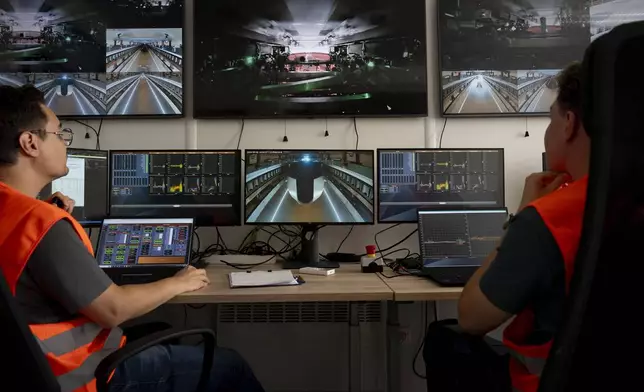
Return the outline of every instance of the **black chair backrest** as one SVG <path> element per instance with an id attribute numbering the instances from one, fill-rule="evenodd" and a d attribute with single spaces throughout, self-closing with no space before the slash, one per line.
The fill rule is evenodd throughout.
<path id="1" fill-rule="evenodd" d="M 43 353 L 24 319 L 19 312 L 13 296 L 9 289 L 2 271 L 0 269 L 0 351 L 4 357 L 0 369 L 0 390 L 8 392 L 28 391 L 49 392 L 60 392 L 60 387 L 49 366 Z"/>
<path id="2" fill-rule="evenodd" d="M 584 114 L 584 126 L 589 130 L 592 140 L 591 168 L 583 231 L 576 263 L 565 320 L 556 338 L 541 381 L 539 392 L 588 391 L 616 391 L 641 390 L 641 353 L 644 346 L 641 336 L 644 221 L 644 87 L 641 56 L 644 51 L 644 21 L 617 27 L 594 42 L 587 50 L 583 66 Z"/>

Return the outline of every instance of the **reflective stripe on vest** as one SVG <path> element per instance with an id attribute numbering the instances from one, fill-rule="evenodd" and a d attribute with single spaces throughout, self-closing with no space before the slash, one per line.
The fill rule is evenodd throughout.
<path id="1" fill-rule="evenodd" d="M 547 358 L 536 358 L 528 357 L 524 356 L 513 350 L 508 350 L 511 357 L 519 362 L 527 369 L 530 374 L 540 376 L 545 366 Z"/>
<path id="2" fill-rule="evenodd" d="M 39 344 L 54 375 L 65 392 L 96 392 L 94 372 L 101 360 L 126 343 L 120 329 L 103 329 L 85 317 L 81 316 L 71 320 L 50 324 L 33 324 L 29 326 Z M 0 265 L 11 291 L 15 295 L 16 285 L 33 251 L 52 226 L 63 219 L 69 222 L 86 247 L 89 253 L 93 255 L 92 244 L 84 230 L 68 213 L 63 210 L 23 194 L 0 182 L 0 249 Z"/>

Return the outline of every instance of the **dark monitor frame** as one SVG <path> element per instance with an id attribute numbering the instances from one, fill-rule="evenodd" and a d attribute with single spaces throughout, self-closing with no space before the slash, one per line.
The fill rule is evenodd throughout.
<path id="1" fill-rule="evenodd" d="M 130 150 L 109 150 L 109 158 L 110 163 L 108 175 L 108 196 L 107 200 L 108 206 L 108 215 L 110 219 L 159 219 L 164 217 L 144 217 L 113 215 L 111 214 L 112 200 L 112 180 L 111 165 L 113 154 L 134 153 L 172 153 L 181 152 L 204 153 L 235 152 L 235 157 L 239 166 L 236 179 L 238 183 L 236 189 L 240 194 L 240 198 L 243 192 L 239 192 L 243 177 L 241 170 L 241 150 L 235 149 L 172 149 L 152 150 L 132 149 Z M 210 226 L 211 227 L 226 227 L 241 226 L 243 221 L 243 215 L 244 211 L 243 200 L 240 200 L 240 204 L 237 210 L 238 219 L 233 223 L 224 225 Z M 186 216 L 186 218 L 194 218 L 193 230 L 199 227 L 210 227 L 197 224 L 197 216 Z"/>
<path id="2" fill-rule="evenodd" d="M 376 170 L 376 185 L 378 198 L 377 199 L 377 224 L 392 224 L 417 223 L 417 220 L 405 220 L 401 221 L 389 220 L 381 220 L 380 215 L 380 166 L 380 155 L 381 151 L 421 152 L 444 151 L 497 151 L 501 152 L 501 167 L 503 168 L 501 192 L 501 199 L 504 201 L 502 206 L 489 207 L 483 208 L 493 210 L 505 208 L 505 157 L 504 148 L 487 148 L 481 147 L 483 148 L 378 148 L 376 151 L 377 161 Z M 453 206 L 446 206 L 443 208 L 430 208 L 419 205 L 418 210 L 426 210 L 430 209 L 435 211 L 466 210 L 474 210 L 481 209 L 481 207 L 463 206 L 461 209 Z"/>
<path id="3" fill-rule="evenodd" d="M 182 69 L 182 114 L 170 114 L 166 115 L 156 114 L 142 114 L 120 115 L 65 115 L 57 116 L 61 119 L 70 120 L 80 120 L 105 119 L 113 120 L 128 119 L 169 119 L 186 118 L 186 94 L 185 89 L 186 85 L 185 54 L 183 52 L 182 57 L 183 62 Z M 182 25 L 182 46 L 185 51 L 186 45 L 186 35 L 185 33 L 188 26 L 186 7 L 187 0 L 183 0 L 182 15 L 181 14 Z M 161 29 L 165 27 L 160 26 Z M 133 26 L 132 28 L 137 28 Z"/>
<path id="4" fill-rule="evenodd" d="M 542 169 L 544 172 L 548 170 L 546 157 L 546 153 L 544 151 L 542 154 Z"/>
<path id="5" fill-rule="evenodd" d="M 286 222 L 248 222 L 246 216 L 246 205 L 245 201 L 247 196 L 246 191 L 246 181 L 245 181 L 247 162 L 248 162 L 249 153 L 261 152 L 280 151 L 305 152 L 340 152 L 371 153 L 373 156 L 374 169 L 376 164 L 375 150 L 361 149 L 357 150 L 353 149 L 287 149 L 273 148 L 271 149 L 249 149 L 245 150 L 244 166 L 243 180 L 242 178 L 243 194 L 243 203 L 242 201 L 243 219 L 244 225 L 254 225 L 258 226 L 279 225 L 310 226 L 310 225 L 331 226 L 349 225 L 353 226 L 362 225 L 374 225 L 376 222 L 376 181 L 374 177 L 372 177 L 374 188 L 374 199 L 372 217 L 371 222 Z"/>
<path id="6" fill-rule="evenodd" d="M 106 184 L 106 200 L 104 208 L 105 212 L 105 216 L 99 221 L 77 221 L 81 226 L 85 228 L 101 228 L 103 219 L 109 218 L 110 209 L 109 196 L 109 186 L 110 185 Z M 109 183 L 110 167 L 111 169 L 110 160 L 110 151 L 108 150 L 89 149 L 79 148 L 74 148 L 68 147 L 66 154 L 67 158 L 72 152 L 98 152 L 105 153 L 107 161 L 107 171 L 108 181 Z M 45 187 L 51 187 L 51 183 L 50 183 Z M 45 195 L 48 197 L 51 195 Z"/>

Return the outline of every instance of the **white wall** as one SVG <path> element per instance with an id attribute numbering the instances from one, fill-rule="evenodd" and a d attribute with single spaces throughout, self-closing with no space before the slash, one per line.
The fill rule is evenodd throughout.
<path id="1" fill-rule="evenodd" d="M 486 147 L 505 148 L 506 204 L 511 211 L 516 209 L 520 200 L 523 181 L 526 175 L 541 168 L 541 153 L 543 149 L 543 135 L 548 118 L 505 118 L 458 119 L 450 118 L 447 124 L 441 147 Z M 186 119 L 152 120 L 104 120 L 101 136 L 101 148 L 106 149 L 197 149 L 236 148 L 242 121 L 228 120 L 195 120 L 191 118 L 192 106 L 192 63 L 189 56 L 186 60 Z M 435 1 L 428 1 L 428 86 L 430 93 L 429 118 L 357 119 L 360 138 L 359 148 L 374 149 L 381 147 L 437 147 L 444 119 L 438 115 L 438 83 L 436 57 Z M 351 119 L 328 119 L 329 137 L 324 137 L 325 119 L 296 119 L 292 120 L 247 120 L 240 149 L 265 148 L 355 148 L 355 136 Z M 342 250 L 361 252 L 364 245 L 373 243 L 373 232 L 382 229 L 377 226 L 361 226 L 356 228 Z M 328 228 L 321 232 L 321 251 L 332 250 L 343 236 L 344 229 Z M 65 123 L 75 131 L 74 148 L 94 148 L 96 138 L 84 139 L 85 127 L 74 123 Z M 226 228 L 221 231 L 228 242 L 235 243 L 249 229 L 239 228 Z M 410 226 L 397 230 L 393 230 L 383 237 L 383 242 L 395 241 L 414 227 Z M 192 49 L 192 29 L 188 28 L 184 32 L 188 57 Z M 188 0 L 187 7 L 188 20 L 185 26 L 191 26 L 192 0 Z M 412 237 L 407 245 L 417 249 L 416 238 Z M 289 143 L 282 142 L 286 126 Z M 529 139 L 524 137 L 526 126 L 530 133 Z M 91 126 L 98 127 L 98 121 L 92 121 Z M 207 238 L 202 238 L 202 242 L 208 242 Z"/>

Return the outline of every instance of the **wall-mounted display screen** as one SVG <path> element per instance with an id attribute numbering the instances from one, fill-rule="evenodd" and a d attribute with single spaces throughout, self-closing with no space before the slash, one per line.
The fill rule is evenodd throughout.
<path id="1" fill-rule="evenodd" d="M 407 0 L 403 6 L 391 0 L 350 0 L 336 1 L 304 0 L 195 0 L 195 118 L 215 117 L 356 116 L 423 116 L 427 114 L 425 0 Z"/>
<path id="2" fill-rule="evenodd" d="M 557 95 L 556 75 L 571 62 L 582 60 L 584 52 L 589 43 L 618 25 L 644 19 L 644 0 L 524 0 L 520 1 L 482 0 L 439 0 L 439 43 L 440 51 L 441 103 L 442 113 L 447 116 L 464 115 L 514 115 L 547 114 Z"/>
<path id="3" fill-rule="evenodd" d="M 0 1 L 0 84 L 14 86 L 33 84 L 44 93 L 46 105 L 61 117 L 142 116 L 181 116 L 183 112 L 183 25 L 184 11 L 183 0 L 43 0 L 39 1 L 19 0 Z"/>

